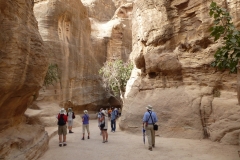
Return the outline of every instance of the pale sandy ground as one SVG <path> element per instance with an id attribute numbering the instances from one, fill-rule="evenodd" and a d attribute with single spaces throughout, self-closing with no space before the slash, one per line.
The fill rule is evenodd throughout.
<path id="1" fill-rule="evenodd" d="M 151 152 L 146 148 L 148 148 L 147 137 L 146 138 L 146 144 L 143 143 L 143 138 L 140 133 L 135 134 L 131 134 L 121 131 L 117 127 L 117 131 L 114 133 L 110 132 L 110 123 L 108 124 L 109 142 L 107 143 L 102 143 L 102 138 L 99 134 L 100 132 L 97 126 L 97 121 L 93 119 L 90 123 L 90 130 L 91 134 L 90 139 L 81 140 L 82 135 L 82 131 L 81 127 L 75 128 L 73 129 L 74 133 L 67 135 L 67 147 L 58 147 L 58 135 L 54 136 L 49 143 L 49 148 L 47 152 L 39 160 L 100 160 L 98 159 L 107 160 L 174 160 L 240 160 L 238 154 L 239 146 L 223 145 L 216 142 L 212 142 L 208 140 L 197 140 L 181 139 L 156 137 L 156 146 Z"/>

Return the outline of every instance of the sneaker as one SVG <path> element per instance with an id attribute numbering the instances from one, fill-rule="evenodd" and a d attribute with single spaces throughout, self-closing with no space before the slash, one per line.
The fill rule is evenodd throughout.
<path id="1" fill-rule="evenodd" d="M 154 149 L 155 145 L 155 144 L 153 144 L 152 146 Z"/>
<path id="2" fill-rule="evenodd" d="M 101 142 L 104 143 L 105 143 L 105 141 Z"/>
<path id="3" fill-rule="evenodd" d="M 88 138 L 89 139 L 90 139 L 89 135 Z"/>
<path id="4" fill-rule="evenodd" d="M 62 147 L 62 145 L 63 144 L 59 143 L 59 147 Z"/>
<path id="5" fill-rule="evenodd" d="M 64 142 L 63 146 L 67 146 L 66 142 L 65 144 Z"/>
<path id="6" fill-rule="evenodd" d="M 151 148 L 150 146 L 148 150 L 152 151 L 152 146 Z"/>
<path id="7" fill-rule="evenodd" d="M 107 140 L 104 142 L 109 142 Z"/>
<path id="8" fill-rule="evenodd" d="M 70 129 L 69 133 L 73 133 L 75 132 L 72 132 Z"/>
<path id="9" fill-rule="evenodd" d="M 84 136 L 83 138 L 80 140 L 84 140 Z"/>

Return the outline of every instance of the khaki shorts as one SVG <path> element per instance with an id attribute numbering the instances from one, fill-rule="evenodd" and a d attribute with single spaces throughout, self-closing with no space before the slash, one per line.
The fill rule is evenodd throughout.
<path id="1" fill-rule="evenodd" d="M 58 135 L 65 135 L 63 136 L 67 135 L 67 126 L 65 125 L 61 126 L 58 126 Z"/>
<path id="2" fill-rule="evenodd" d="M 89 124 L 83 124 L 82 127 L 82 133 L 85 133 L 85 127 L 87 129 L 87 133 L 91 133 L 89 131 Z"/>

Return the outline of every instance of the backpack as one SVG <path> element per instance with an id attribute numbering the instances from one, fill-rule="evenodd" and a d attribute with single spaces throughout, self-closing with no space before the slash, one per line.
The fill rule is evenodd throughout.
<path id="1" fill-rule="evenodd" d="M 75 115 L 73 111 L 72 114 L 73 112 L 72 118 L 75 119 Z"/>
<path id="2" fill-rule="evenodd" d="M 58 125 L 61 126 L 65 125 L 66 123 L 64 120 L 63 116 L 65 115 L 61 114 L 58 121 Z"/>

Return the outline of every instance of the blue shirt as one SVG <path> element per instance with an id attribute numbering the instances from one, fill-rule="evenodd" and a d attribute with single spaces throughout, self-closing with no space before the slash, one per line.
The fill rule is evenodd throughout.
<path id="1" fill-rule="evenodd" d="M 158 120 L 155 112 L 149 111 L 145 112 L 145 113 L 143 117 L 143 122 L 148 122 L 148 124 L 152 124 L 157 122 Z M 151 112 L 151 116 L 150 118 L 150 114 Z M 153 123 L 152 121 L 153 119 Z"/>
<path id="2" fill-rule="evenodd" d="M 117 117 L 117 111 L 115 109 L 113 112 L 112 110 L 111 116 L 111 120 L 115 120 Z"/>
<path id="3" fill-rule="evenodd" d="M 83 123 L 84 124 L 89 124 L 89 116 L 86 114 L 85 114 L 81 117 L 84 118 Z"/>

